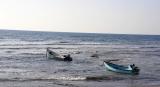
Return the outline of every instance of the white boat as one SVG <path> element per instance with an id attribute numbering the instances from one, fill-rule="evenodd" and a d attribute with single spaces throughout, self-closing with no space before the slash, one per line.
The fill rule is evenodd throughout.
<path id="1" fill-rule="evenodd" d="M 109 61 L 104 61 L 104 65 L 106 68 L 107 69 L 111 71 L 118 72 L 119 73 L 132 74 L 132 75 L 139 74 L 140 69 L 133 64 L 131 65 L 125 66 L 119 65 L 112 63 Z"/>
<path id="2" fill-rule="evenodd" d="M 57 54 L 57 53 L 53 51 L 48 48 L 47 48 L 46 52 L 46 56 L 48 59 L 52 59 L 64 61 L 72 61 L 72 59 L 69 54 L 67 55 L 63 55 Z"/>

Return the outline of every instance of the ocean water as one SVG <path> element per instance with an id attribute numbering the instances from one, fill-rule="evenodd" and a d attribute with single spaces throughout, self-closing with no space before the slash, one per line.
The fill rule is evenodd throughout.
<path id="1" fill-rule="evenodd" d="M 156 87 L 160 87 L 160 35 L 137 35 L 115 34 L 107 34 L 85 33 L 76 33 L 54 32 L 46 32 L 24 31 L 0 30 L 0 86 L 7 87 L 55 87 L 53 86 L 60 87 L 149 87 L 153 86 Z M 119 64 L 128 65 L 133 63 L 138 66 L 141 70 L 139 75 L 134 76 L 116 73 L 108 71 L 104 68 L 103 64 L 103 60 L 107 59 L 117 59 L 121 60 L 116 62 Z M 46 58 L 46 48 L 49 47 L 54 51 L 60 54 L 69 54 L 73 57 L 73 61 L 71 62 L 58 61 L 49 59 Z M 94 54 L 98 55 L 98 57 L 90 57 Z"/>

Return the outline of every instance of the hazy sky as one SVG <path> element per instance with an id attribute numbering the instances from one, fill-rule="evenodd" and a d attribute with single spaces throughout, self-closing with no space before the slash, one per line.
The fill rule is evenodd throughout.
<path id="1" fill-rule="evenodd" d="M 0 29 L 4 29 L 31 30 L 50 31 L 71 32 L 88 32 L 109 33 L 117 33 L 138 34 L 160 34 L 160 0 L 0 0 Z"/>

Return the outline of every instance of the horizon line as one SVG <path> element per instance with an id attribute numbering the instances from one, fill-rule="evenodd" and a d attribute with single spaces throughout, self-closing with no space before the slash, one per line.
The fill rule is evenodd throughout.
<path id="1" fill-rule="evenodd" d="M 26 30 L 14 29 L 0 29 L 0 30 L 9 31 L 24 31 L 37 32 L 49 32 L 53 33 L 51 32 L 64 33 L 84 33 L 88 34 L 86 33 L 91 34 L 109 34 L 122 35 L 150 35 L 159 36 L 159 34 L 143 34 L 129 33 L 113 33 L 109 32 L 109 33 L 95 32 L 76 32 L 72 31 L 74 32 L 70 31 L 50 31 L 36 30 L 28 30 L 24 29 Z"/>

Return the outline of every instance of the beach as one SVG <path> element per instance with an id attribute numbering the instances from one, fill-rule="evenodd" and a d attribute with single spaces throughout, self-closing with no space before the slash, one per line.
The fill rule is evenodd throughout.
<path id="1" fill-rule="evenodd" d="M 160 47 L 160 36 L 158 35 L 114 35 L 110 34 L 78 33 L 52 32 L 44 32 L 22 31 L 9 31 L 1 30 L 0 35 L 0 68 L 0 86 L 7 87 L 160 87 L 160 61 L 159 57 Z M 133 64 L 137 66 L 141 69 L 139 75 L 129 75 L 116 73 L 106 70 L 103 64 L 103 61 L 109 59 L 120 59 L 116 63 L 124 65 Z M 70 54 L 73 59 L 71 62 L 59 61 L 52 59 L 46 59 L 46 48 L 50 47 L 54 52 L 65 55 L 66 54 Z"/>

